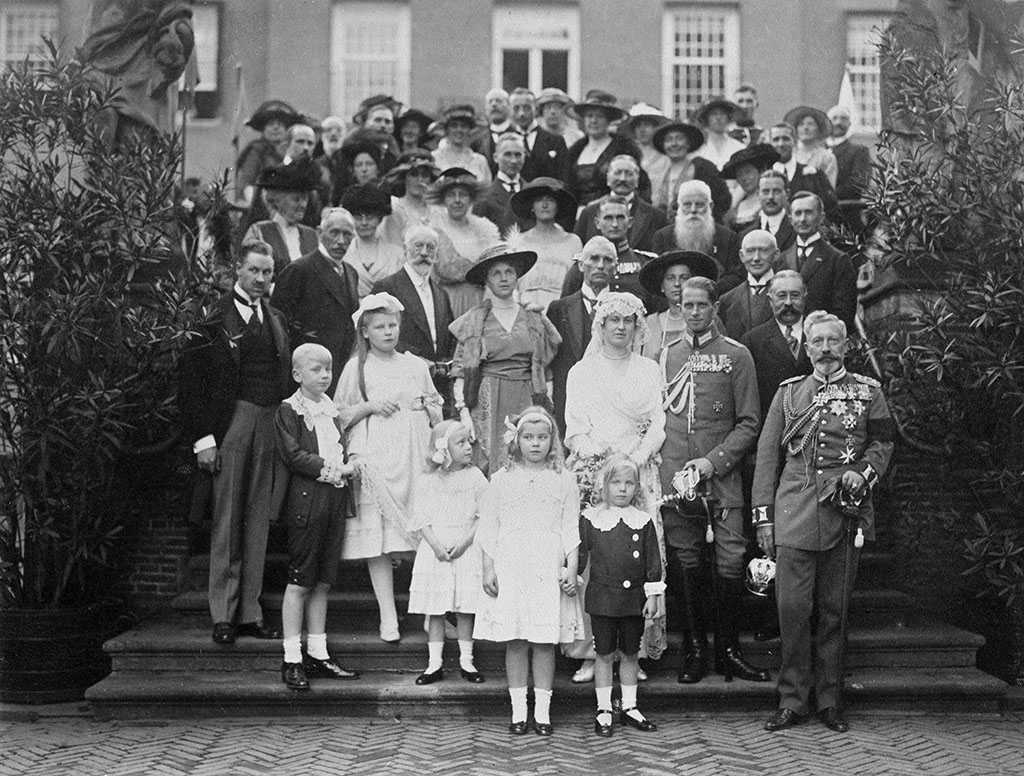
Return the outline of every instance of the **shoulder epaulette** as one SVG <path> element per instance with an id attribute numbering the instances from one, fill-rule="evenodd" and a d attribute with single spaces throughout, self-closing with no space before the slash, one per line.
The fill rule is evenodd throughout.
<path id="1" fill-rule="evenodd" d="M 721 339 L 733 345 L 734 346 L 746 349 L 746 347 L 740 342 L 730 337 L 725 335 L 721 335 Z"/>
<path id="2" fill-rule="evenodd" d="M 851 372 L 850 375 L 858 382 L 877 388 L 881 388 L 881 383 L 876 379 L 856 373 Z"/>
<path id="3" fill-rule="evenodd" d="M 635 255 L 643 257 L 649 260 L 657 258 L 658 254 L 652 252 L 641 250 L 633 249 L 633 252 Z"/>
<path id="4" fill-rule="evenodd" d="M 795 383 L 801 381 L 807 377 L 807 375 L 797 375 L 790 378 L 781 381 L 779 386 Z"/>

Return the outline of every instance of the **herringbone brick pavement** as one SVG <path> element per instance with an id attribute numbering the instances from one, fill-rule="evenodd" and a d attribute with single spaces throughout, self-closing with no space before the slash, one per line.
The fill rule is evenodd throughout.
<path id="1" fill-rule="evenodd" d="M 736 713 L 659 718 L 660 730 L 650 735 L 619 728 L 611 739 L 597 739 L 583 710 L 571 719 L 557 719 L 554 738 L 510 737 L 499 720 L 392 720 L 335 718 L 322 722 L 292 719 L 243 721 L 96 722 L 86 718 L 46 718 L 39 722 L 0 722 L 0 776 L 224 776 L 415 775 L 475 776 L 604 774 L 654 776 L 695 775 L 858 776 L 969 776 L 978 775 L 1021 776 L 1024 772 L 1024 714 L 958 716 L 853 714 L 851 733 L 835 735 L 816 722 L 771 735 L 761 730 L 762 719 Z"/>

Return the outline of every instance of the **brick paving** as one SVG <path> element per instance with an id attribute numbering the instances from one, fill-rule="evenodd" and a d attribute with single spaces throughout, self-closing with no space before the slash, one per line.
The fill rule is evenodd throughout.
<path id="1" fill-rule="evenodd" d="M 834 734 L 815 721 L 772 735 L 760 729 L 764 716 L 732 713 L 659 717 L 660 731 L 649 735 L 617 727 L 612 739 L 597 739 L 582 711 L 576 717 L 556 719 L 556 734 L 550 739 L 509 736 L 500 720 L 401 720 L 333 718 L 321 721 L 308 719 L 99 722 L 83 716 L 44 716 L 36 721 L 0 721 L 0 776 L 278 776 L 439 774 L 484 776 L 570 774 L 755 776 L 932 775 L 966 776 L 975 774 L 1017 776 L 1024 774 L 1024 713 L 950 716 L 857 713 L 851 716 L 852 731 L 845 735 Z"/>

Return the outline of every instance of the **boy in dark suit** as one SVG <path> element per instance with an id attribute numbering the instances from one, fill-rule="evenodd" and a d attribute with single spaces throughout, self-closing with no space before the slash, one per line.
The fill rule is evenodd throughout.
<path id="1" fill-rule="evenodd" d="M 332 381 L 331 353 L 321 345 L 307 343 L 297 347 L 292 357 L 292 376 L 300 388 L 278 407 L 276 417 L 276 452 L 290 473 L 284 515 L 288 529 L 289 575 L 282 608 L 284 659 L 281 670 L 283 682 L 292 690 L 309 690 L 308 676 L 342 679 L 358 679 L 358 673 L 343 668 L 332 659 L 327 650 L 326 628 L 327 596 L 337 573 L 344 537 L 344 523 L 351 500 L 345 500 L 346 479 L 354 473 L 354 467 L 346 461 L 338 409 L 324 393 Z M 307 626 L 307 655 L 303 658 L 301 646 L 303 620 Z"/>

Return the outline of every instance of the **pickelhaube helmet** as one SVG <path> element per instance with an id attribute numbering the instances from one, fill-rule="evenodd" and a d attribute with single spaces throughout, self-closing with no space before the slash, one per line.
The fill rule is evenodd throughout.
<path id="1" fill-rule="evenodd" d="M 768 557 L 753 558 L 748 564 L 746 570 L 746 587 L 753 594 L 760 597 L 766 597 L 771 595 L 771 589 L 774 585 L 776 572 L 776 563 Z"/>

